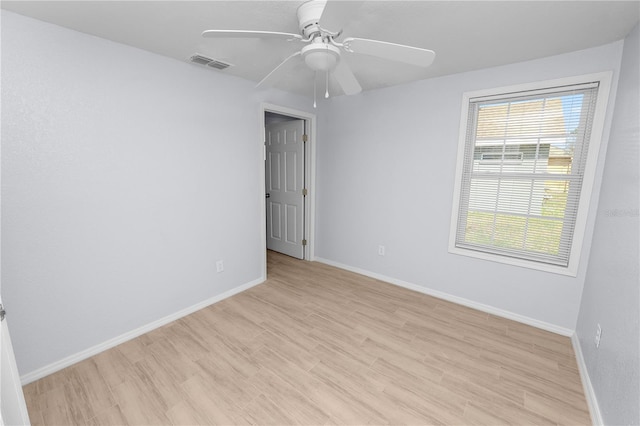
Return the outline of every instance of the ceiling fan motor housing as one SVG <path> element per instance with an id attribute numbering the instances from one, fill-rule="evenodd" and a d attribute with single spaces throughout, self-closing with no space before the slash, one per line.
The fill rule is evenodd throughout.
<path id="1" fill-rule="evenodd" d="M 312 34 L 320 32 L 319 21 L 326 5 L 326 0 L 311 0 L 300 5 L 297 10 L 297 16 L 299 23 L 299 28 L 304 37 L 307 38 Z"/>

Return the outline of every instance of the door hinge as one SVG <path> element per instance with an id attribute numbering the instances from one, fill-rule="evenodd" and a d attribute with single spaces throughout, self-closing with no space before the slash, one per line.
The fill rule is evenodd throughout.
<path id="1" fill-rule="evenodd" d="M 3 321 L 5 319 L 6 313 L 6 312 L 2 304 L 0 304 L 0 321 Z"/>
<path id="2" fill-rule="evenodd" d="M 302 195 L 305 196 L 309 195 L 308 194 L 308 191 L 305 187 L 302 191 Z"/>
<path id="3" fill-rule="evenodd" d="M 307 142 L 308 140 L 308 135 L 304 134 L 302 136 L 302 140 L 303 142 Z"/>
<path id="4" fill-rule="evenodd" d="M 307 240 L 305 239 L 302 240 L 302 245 L 305 246 L 307 245 Z"/>

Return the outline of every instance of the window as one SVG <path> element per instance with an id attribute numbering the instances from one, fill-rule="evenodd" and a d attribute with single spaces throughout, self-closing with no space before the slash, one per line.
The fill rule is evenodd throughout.
<path id="1" fill-rule="evenodd" d="M 571 275 L 576 275 L 594 177 L 608 94 L 610 73 L 536 84 L 464 94 L 463 111 L 449 249 L 454 253 Z"/>

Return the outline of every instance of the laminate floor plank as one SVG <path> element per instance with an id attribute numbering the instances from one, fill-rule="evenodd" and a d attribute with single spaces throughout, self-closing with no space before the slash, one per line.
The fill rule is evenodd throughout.
<path id="1" fill-rule="evenodd" d="M 268 252 L 268 281 L 23 387 L 32 425 L 245 425 L 360 425 L 443 424 L 448 425 L 587 424 L 591 422 L 571 341 L 562 336 L 336 268 Z"/>
<path id="2" fill-rule="evenodd" d="M 314 404 L 305 396 L 276 375 L 266 369 L 262 369 L 256 376 L 252 384 L 262 391 L 262 395 L 271 400 L 277 406 L 282 407 L 285 412 L 293 419 L 295 424 L 306 424 L 313 425 L 324 424 L 329 418 L 328 414 L 324 412 Z"/>

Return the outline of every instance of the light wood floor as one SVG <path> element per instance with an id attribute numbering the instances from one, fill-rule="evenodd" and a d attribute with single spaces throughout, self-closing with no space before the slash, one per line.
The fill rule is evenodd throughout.
<path id="1" fill-rule="evenodd" d="M 353 424 L 591 424 L 570 339 L 321 264 L 300 261 L 270 252 L 267 282 L 24 387 L 31 420 L 34 425 L 153 424 L 299 424 L 320 425 Z"/>

